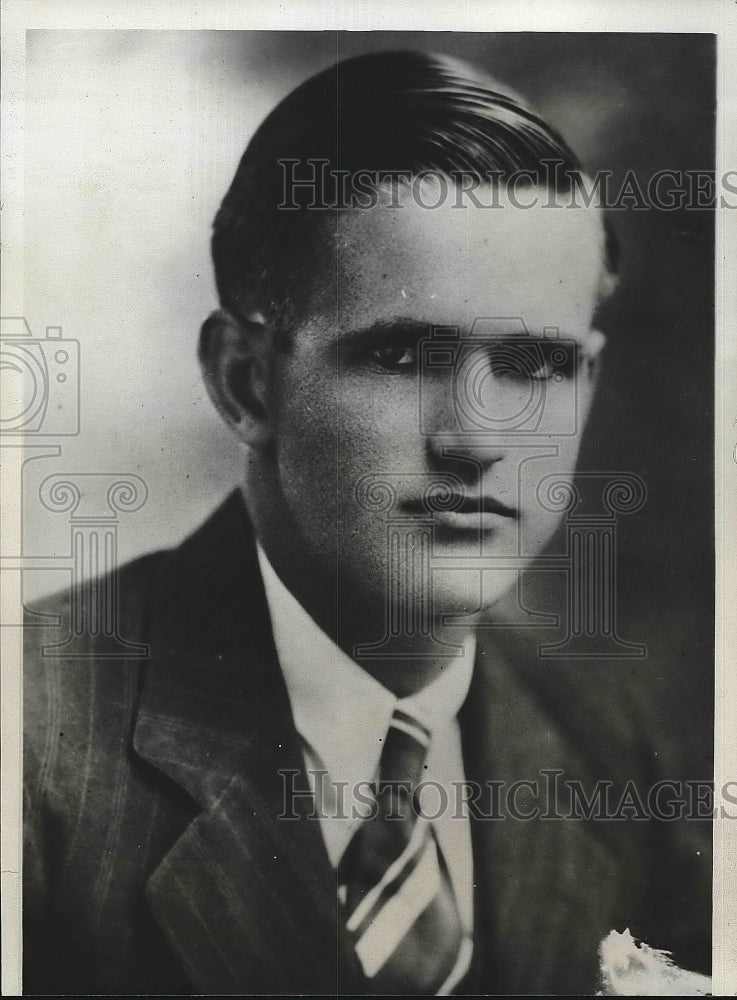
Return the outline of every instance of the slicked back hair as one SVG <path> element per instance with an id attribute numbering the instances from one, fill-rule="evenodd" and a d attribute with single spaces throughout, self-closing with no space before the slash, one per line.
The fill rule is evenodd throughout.
<path id="1" fill-rule="evenodd" d="M 501 183 L 520 172 L 529 172 L 542 185 L 568 192 L 583 167 L 562 137 L 512 92 L 475 67 L 444 55 L 405 51 L 390 51 L 356 57 L 334 64 L 293 90 L 264 120 L 250 142 L 215 219 L 212 246 L 216 283 L 222 306 L 241 320 L 257 301 L 278 319 L 285 342 L 302 283 L 315 259 L 327 245 L 323 238 L 335 229 L 334 217 L 335 185 L 322 182 L 340 170 L 351 179 L 360 173 L 417 176 L 431 171 L 453 179 L 462 176 Z M 605 266 L 612 275 L 617 271 L 617 251 L 613 233 L 606 222 Z M 297 179 L 314 178 L 315 185 L 284 193 L 287 173 Z"/>

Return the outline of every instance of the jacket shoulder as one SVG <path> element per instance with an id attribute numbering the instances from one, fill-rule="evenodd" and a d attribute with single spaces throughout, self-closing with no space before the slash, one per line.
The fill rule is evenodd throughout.
<path id="1" fill-rule="evenodd" d="M 87 744 L 92 702 L 99 711 L 107 703 L 129 704 L 148 651 L 146 640 L 152 586 L 165 553 L 157 552 L 137 559 L 115 572 L 43 598 L 26 608 L 23 660 L 24 747 L 26 776 L 31 779 L 37 763 L 44 772 L 43 760 L 49 761 L 60 741 L 66 740 L 68 749 L 78 746 L 80 753 Z"/>
<path id="2" fill-rule="evenodd" d="M 153 553 L 120 568 L 119 572 L 33 603 L 25 633 L 24 680 L 23 848 L 24 868 L 24 984 L 30 992 L 89 992 L 119 992 L 111 986 L 148 976 L 148 942 L 156 950 L 157 932 L 141 909 L 146 880 L 191 813 L 190 805 L 156 783 L 131 748 L 131 735 L 137 709 L 142 674 L 148 662 L 149 626 L 154 595 L 166 553 Z"/>
<path id="3" fill-rule="evenodd" d="M 116 625 L 111 619 L 116 615 L 120 626 L 124 620 L 131 624 L 135 623 L 145 611 L 146 600 L 160 566 L 169 553 L 163 550 L 144 555 L 109 573 L 61 590 L 25 605 L 24 628 L 25 649 L 30 652 L 43 641 L 43 645 L 57 645 L 63 651 L 63 627 L 72 628 L 89 643 L 89 652 L 95 653 L 98 625 L 108 632 Z M 82 647 L 76 646 L 74 652 L 80 652 Z M 107 598 L 107 604 L 99 603 Z"/>

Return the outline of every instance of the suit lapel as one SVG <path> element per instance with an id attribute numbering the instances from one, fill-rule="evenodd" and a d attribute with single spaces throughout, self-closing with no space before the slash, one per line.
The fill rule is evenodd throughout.
<path id="1" fill-rule="evenodd" d="M 147 894 L 152 911 L 199 993 L 336 991 L 337 952 L 345 950 L 342 968 L 360 984 L 352 950 L 344 943 L 334 890 L 334 878 L 316 819 L 308 819 L 307 798 L 294 803 L 299 819 L 279 819 L 284 810 L 284 783 L 280 771 L 299 773 L 291 779 L 300 790 L 309 788 L 286 691 L 278 666 L 253 543 L 239 498 L 232 497 L 220 512 L 166 561 L 158 584 L 151 630 L 151 661 L 147 667 L 134 736 L 135 751 L 190 796 L 200 811 L 150 877 Z"/>
<path id="2" fill-rule="evenodd" d="M 279 771 L 297 773 L 294 787 L 308 789 L 302 756 L 274 646 L 252 537 L 240 498 L 235 495 L 202 529 L 164 561 L 157 587 L 150 633 L 151 650 L 134 733 L 135 751 L 191 799 L 195 816 L 150 877 L 147 894 L 152 911 L 198 993 L 366 993 L 369 985 L 361 975 L 336 902 L 335 881 L 316 819 L 308 819 L 308 798 L 294 802 L 299 820 L 281 819 L 284 785 Z M 612 853 L 589 824 L 563 820 L 487 819 L 494 813 L 486 793 L 477 804 L 478 818 L 473 824 L 480 993 L 590 993 L 596 983 L 598 942 L 613 927 L 612 900 L 618 888 Z M 467 779 L 477 783 L 540 780 L 542 770 L 558 768 L 586 780 L 575 742 L 559 723 L 565 696 L 547 697 L 536 659 L 517 649 L 490 652 L 480 643 L 475 677 L 462 720 Z M 523 788 L 516 798 L 521 811 L 527 809 Z"/>
<path id="3" fill-rule="evenodd" d="M 476 807 L 480 817 L 472 824 L 477 891 L 476 952 L 480 959 L 479 991 L 498 994 L 591 994 L 598 988 L 598 942 L 614 927 L 614 906 L 619 891 L 618 870 L 613 854 L 591 823 L 544 816 L 546 809 L 546 771 L 563 770 L 562 779 L 576 777 L 588 786 L 587 769 L 540 687 L 540 666 L 525 649 L 486 648 L 480 645 L 473 684 L 464 711 L 463 725 L 467 780 L 477 783 L 498 782 L 497 788 L 487 786 Z M 522 782 L 537 782 L 540 795 L 535 795 Z M 538 804 L 542 815 L 525 819 Z M 517 792 L 511 795 L 515 782 L 520 783 Z"/>

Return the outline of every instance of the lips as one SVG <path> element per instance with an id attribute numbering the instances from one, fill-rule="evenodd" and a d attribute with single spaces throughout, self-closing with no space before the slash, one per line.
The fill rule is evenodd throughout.
<path id="1" fill-rule="evenodd" d="M 518 514 L 517 510 L 508 506 L 495 498 L 491 496 L 471 497 L 464 495 L 460 500 L 459 506 L 454 506 L 454 512 L 464 515 L 495 514 L 510 518 L 517 518 Z"/>
<path id="2" fill-rule="evenodd" d="M 467 528 L 491 527 L 499 524 L 499 518 L 517 519 L 519 515 L 518 511 L 492 496 L 474 496 L 453 494 L 443 498 L 442 504 L 437 504 L 435 510 L 429 511 L 423 502 L 419 500 L 405 501 L 402 506 L 406 513 L 427 517 L 432 516 L 436 523 L 450 527 Z"/>

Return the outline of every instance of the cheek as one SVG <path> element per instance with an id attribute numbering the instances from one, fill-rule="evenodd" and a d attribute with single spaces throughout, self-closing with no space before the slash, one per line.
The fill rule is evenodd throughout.
<path id="1" fill-rule="evenodd" d="M 523 549 L 532 556 L 537 556 L 556 536 L 555 548 L 557 552 L 559 544 L 565 544 L 565 523 L 569 516 L 569 505 L 573 497 L 578 442 L 574 441 L 563 448 L 556 460 L 549 460 L 546 467 L 540 467 L 538 479 L 530 493 L 529 505 L 526 512 L 525 535 Z"/>
<path id="2" fill-rule="evenodd" d="M 277 389 L 278 409 L 275 429 L 277 454 L 276 458 L 280 487 L 289 508 L 299 522 L 308 511 L 310 519 L 330 516 L 335 507 L 335 459 L 337 435 L 334 379 L 310 374 L 303 366 L 304 377 L 298 378 L 289 372 L 281 376 Z"/>
<path id="3" fill-rule="evenodd" d="M 520 526 L 520 542 L 522 554 L 533 558 L 547 545 L 566 516 L 565 509 L 566 498 L 570 496 L 569 486 L 574 480 L 581 441 L 581 432 L 574 436 L 566 437 L 551 437 L 547 443 L 555 453 L 550 455 L 529 453 L 522 461 L 519 468 L 519 492 L 522 515 Z"/>
<path id="4" fill-rule="evenodd" d="M 339 437 L 345 457 L 375 456 L 373 471 L 380 471 L 389 456 L 405 452 L 417 422 L 417 408 L 414 389 L 405 383 L 382 385 L 380 380 L 362 377 L 341 379 L 336 397 L 336 417 Z"/>
<path id="5" fill-rule="evenodd" d="M 282 376 L 278 389 L 277 460 L 281 489 L 292 512 L 299 519 L 308 512 L 313 521 L 322 523 L 324 531 L 334 532 L 342 519 L 360 518 L 362 512 L 354 509 L 357 484 L 367 474 L 405 470 L 416 465 L 417 413 L 416 393 L 409 387 L 391 383 L 385 392 L 375 379 L 361 377 L 337 376 L 332 372 L 315 372 L 318 366 L 302 365 L 304 377 Z"/>

